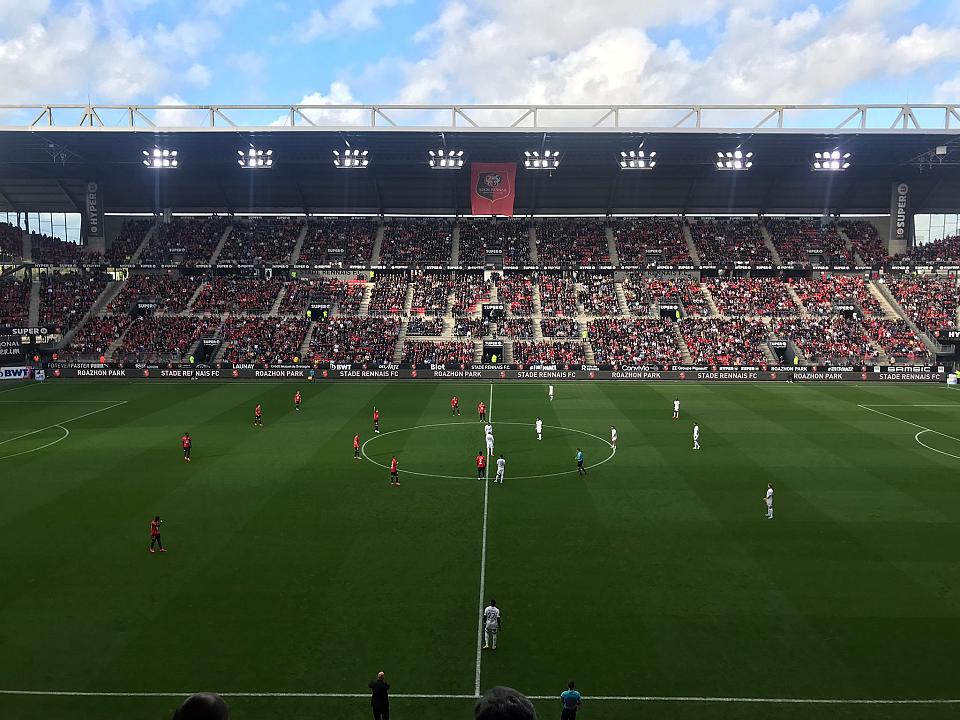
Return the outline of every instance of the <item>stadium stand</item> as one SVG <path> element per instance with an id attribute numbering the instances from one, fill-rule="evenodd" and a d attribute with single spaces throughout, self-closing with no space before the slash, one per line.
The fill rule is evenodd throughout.
<path id="1" fill-rule="evenodd" d="M 910 259 L 925 262 L 948 262 L 955 263 L 960 262 L 960 236 L 949 236 L 914 247 L 910 253 Z"/>
<path id="2" fill-rule="evenodd" d="M 0 261 L 18 260 L 22 258 L 22 243 L 21 232 L 19 228 L 7 223 L 0 222 Z"/>
<path id="3" fill-rule="evenodd" d="M 403 354 L 402 361 L 413 365 L 436 364 L 465 364 L 473 361 L 475 349 L 473 343 L 465 342 L 448 342 L 405 342 L 403 346 Z"/>
<path id="4" fill-rule="evenodd" d="M 58 238 L 32 232 L 31 237 L 32 248 L 31 253 L 34 262 L 57 265 L 65 264 L 70 265 L 80 264 L 83 258 L 83 248 L 79 243 L 65 241 Z"/>
<path id="5" fill-rule="evenodd" d="M 704 284 L 710 292 L 720 313 L 726 316 L 756 316 L 773 317 L 796 314 L 798 309 L 785 284 L 777 278 L 744 278 L 725 280 L 710 277 Z"/>
<path id="6" fill-rule="evenodd" d="M 581 286 L 578 292 L 579 303 L 586 314 L 597 316 L 617 316 L 622 315 L 613 274 L 581 274 L 578 276 Z"/>
<path id="7" fill-rule="evenodd" d="M 890 258 L 883 248 L 877 228 L 867 220 L 840 220 L 840 227 L 850 240 L 855 253 L 866 263 L 871 264 L 881 263 Z"/>
<path id="8" fill-rule="evenodd" d="M 385 274 L 381 273 L 376 276 L 371 294 L 368 312 L 372 315 L 399 315 L 403 310 L 408 289 L 408 277 L 404 274 Z"/>
<path id="9" fill-rule="evenodd" d="M 553 316 L 576 317 L 578 313 L 577 298 L 577 291 L 574 282 L 568 277 L 541 273 L 538 277 L 541 313 L 544 317 Z"/>
<path id="10" fill-rule="evenodd" d="M 532 318 L 508 318 L 498 323 L 498 330 L 499 334 L 512 339 L 526 340 L 534 338 L 534 324 Z"/>
<path id="11" fill-rule="evenodd" d="M 220 317 L 174 316 L 156 316 L 144 317 L 133 320 L 126 332 L 119 348 L 114 354 L 114 359 L 124 360 L 147 361 L 186 357 L 189 351 L 202 336 L 215 334 L 222 321 Z"/>
<path id="12" fill-rule="evenodd" d="M 756 319 L 740 318 L 735 319 L 715 318 L 684 318 L 678 326 L 694 363 L 716 366 L 748 365 L 753 366 L 764 364 L 769 360 L 763 349 L 768 338 L 768 330 L 762 321 Z"/>
<path id="13" fill-rule="evenodd" d="M 853 265 L 854 261 L 853 251 L 848 248 L 837 227 L 833 223 L 823 224 L 819 219 L 768 219 L 765 224 L 782 262 L 787 263 L 794 262 L 808 264 L 819 258 L 830 264 Z"/>
<path id="14" fill-rule="evenodd" d="M 868 334 L 878 342 L 886 354 L 896 362 L 919 362 L 926 363 L 930 361 L 930 354 L 923 342 L 916 335 L 905 320 L 894 320 L 883 318 L 867 318 L 863 321 Z"/>
<path id="15" fill-rule="evenodd" d="M 343 315 L 356 315 L 359 311 L 363 296 L 364 283 L 356 281 L 344 280 L 334 277 L 319 277 L 305 280 L 295 280 L 287 283 L 285 293 L 279 309 L 280 314 L 303 316 L 306 312 L 308 302 L 331 305 L 333 310 Z"/>
<path id="16" fill-rule="evenodd" d="M 301 221 L 294 219 L 270 218 L 256 218 L 235 223 L 218 257 L 218 262 L 237 262 L 288 263 L 302 227 Z"/>
<path id="17" fill-rule="evenodd" d="M 650 263 L 690 263 L 691 259 L 684 235 L 682 222 L 672 218 L 637 218 L 626 220 L 615 220 L 610 225 L 615 238 L 619 261 L 623 265 L 642 265 Z"/>
<path id="18" fill-rule="evenodd" d="M 946 280 L 933 277 L 911 277 L 899 279 L 888 278 L 886 284 L 907 315 L 922 330 L 932 332 L 937 330 L 957 327 L 957 308 L 960 303 L 960 290 L 955 279 Z"/>
<path id="19" fill-rule="evenodd" d="M 415 277 L 413 281 L 413 293 L 411 305 L 411 313 L 418 313 L 432 315 L 445 313 L 449 294 L 454 285 L 448 272 L 440 274 L 425 274 Z"/>
<path id="20" fill-rule="evenodd" d="M 759 222 L 753 219 L 701 219 L 688 225 L 701 262 L 714 264 L 734 261 L 738 262 L 769 263 L 773 261 L 764 242 Z"/>
<path id="21" fill-rule="evenodd" d="M 143 242 L 146 235 L 154 224 L 156 220 L 152 219 L 130 219 L 124 221 L 117 235 L 112 241 L 106 255 L 108 261 L 119 264 L 130 263 L 134 254 Z"/>
<path id="22" fill-rule="evenodd" d="M 353 363 L 358 364 L 391 362 L 400 331 L 400 319 L 394 318 L 345 317 L 334 317 L 316 324 L 310 345 L 309 357 L 317 362 Z"/>
<path id="23" fill-rule="evenodd" d="M 211 278 L 204 283 L 191 308 L 194 313 L 222 314 L 228 312 L 267 313 L 271 308 L 283 286 L 283 282 L 278 278 L 267 279 L 224 276 Z"/>
<path id="24" fill-rule="evenodd" d="M 689 316 L 708 316 L 712 314 L 708 301 L 699 283 L 686 277 L 666 277 L 629 274 L 624 281 L 623 288 L 630 313 L 641 317 L 649 315 L 651 306 L 663 302 L 679 302 L 683 307 L 684 313 Z"/>
<path id="25" fill-rule="evenodd" d="M 587 328 L 597 364 L 620 366 L 678 364 L 682 362 L 683 356 L 672 324 L 659 319 L 648 318 L 640 319 L 625 319 L 603 318 L 588 323 Z"/>
<path id="26" fill-rule="evenodd" d="M 530 242 L 529 223 L 518 220 L 499 220 L 464 220 L 459 223 L 459 265 L 464 266 L 485 264 L 488 255 L 501 254 L 504 267 L 528 264 L 530 260 Z"/>
<path id="27" fill-rule="evenodd" d="M 394 219 L 385 224 L 381 252 L 381 263 L 385 265 L 415 266 L 434 265 L 446 267 L 449 263 L 452 250 L 452 226 L 449 221 L 441 219 Z"/>
<path id="28" fill-rule="evenodd" d="M 175 313 L 184 311 L 200 284 L 202 278 L 179 275 L 171 272 L 143 273 L 131 274 L 124 283 L 119 294 L 108 304 L 107 313 L 111 314 L 128 312 L 133 304 L 139 301 L 154 301 L 158 303 L 158 310 L 168 313 Z"/>
<path id="29" fill-rule="evenodd" d="M 364 265 L 370 261 L 377 231 L 377 223 L 373 220 L 329 218 L 310 218 L 307 223 L 307 230 L 297 263 L 322 265 L 338 263 L 342 265 Z"/>
<path id="30" fill-rule="evenodd" d="M 77 325 L 106 287 L 108 279 L 105 275 L 93 273 L 65 273 L 63 274 L 46 274 L 41 277 L 39 315 L 40 324 L 64 333 Z"/>
<path id="31" fill-rule="evenodd" d="M 416 315 L 412 315 L 409 319 L 407 324 L 406 331 L 406 336 L 423 336 L 438 337 L 444 334 L 444 320 L 440 317 L 425 317 Z"/>
<path id="32" fill-rule="evenodd" d="M 555 318 L 543 318 L 541 321 L 541 333 L 543 337 L 550 338 L 580 338 L 580 327 L 578 321 L 574 318 L 553 317 Z"/>
<path id="33" fill-rule="evenodd" d="M 479 318 L 456 317 L 454 321 L 454 335 L 457 337 L 476 338 L 483 337 L 489 334 L 489 322 Z"/>
<path id="34" fill-rule="evenodd" d="M 458 316 L 471 314 L 480 310 L 480 304 L 490 299 L 491 291 L 491 285 L 479 274 L 471 274 L 457 273 L 454 277 L 453 285 L 454 295 L 454 302 L 452 308 L 453 315 Z"/>
<path id="35" fill-rule="evenodd" d="M 584 349 L 582 342 L 542 342 L 514 341 L 513 346 L 513 357 L 515 363 L 524 367 L 529 367 L 535 365 L 578 365 L 584 363 Z"/>
<path id="36" fill-rule="evenodd" d="M 0 280 L 0 325 L 19 325 L 27 322 L 30 302 L 31 282 L 25 279 L 20 280 L 7 277 Z"/>
<path id="37" fill-rule="evenodd" d="M 833 316 L 802 318 L 780 318 L 773 321 L 772 328 L 772 336 L 791 340 L 809 362 L 816 364 L 861 364 L 878 362 L 879 354 L 872 344 L 861 321 L 856 319 L 848 319 L 834 314 Z"/>
<path id="38" fill-rule="evenodd" d="M 838 303 L 857 303 L 866 315 L 882 314 L 879 303 L 867 288 L 867 282 L 861 276 L 843 275 L 823 276 L 811 279 L 795 278 L 790 281 L 804 308 L 810 313 L 816 315 L 827 315 L 837 312 L 834 306 Z"/>
<path id="39" fill-rule="evenodd" d="M 121 316 L 108 316 L 110 317 L 91 318 L 79 328 L 64 351 L 59 354 L 63 360 L 80 360 L 86 358 L 97 360 L 106 355 L 113 341 L 121 335 L 126 327 L 131 321 L 129 317 Z"/>
<path id="40" fill-rule="evenodd" d="M 271 318 L 240 316 L 231 316 L 226 319 L 220 331 L 225 344 L 224 361 L 234 363 L 253 363 L 274 364 L 291 362 L 299 357 L 300 348 L 305 341 L 309 327 L 309 321 L 299 318 Z"/>
<path id="41" fill-rule="evenodd" d="M 139 259 L 144 263 L 179 263 L 189 266 L 210 262 L 213 253 L 229 224 L 226 218 L 216 218 L 202 219 L 175 218 L 169 223 L 160 223 L 150 242 Z"/>
<path id="42" fill-rule="evenodd" d="M 541 266 L 558 265 L 562 267 L 575 268 L 585 265 L 609 263 L 609 247 L 603 223 L 597 220 L 582 218 L 564 218 L 562 219 L 546 219 L 536 226 L 536 243 L 538 260 Z"/>
<path id="43" fill-rule="evenodd" d="M 513 316 L 523 316 L 528 317 L 533 315 L 533 296 L 534 288 L 532 279 L 528 275 L 516 274 L 505 274 L 497 284 L 498 297 L 505 307 L 508 313 Z"/>

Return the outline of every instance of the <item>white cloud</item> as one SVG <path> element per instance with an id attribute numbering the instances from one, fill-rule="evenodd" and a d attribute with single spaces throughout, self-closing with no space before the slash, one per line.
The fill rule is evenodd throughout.
<path id="1" fill-rule="evenodd" d="M 341 0 L 326 13 L 318 9 L 312 11 L 305 22 L 294 27 L 294 36 L 301 42 L 309 42 L 345 29 L 352 30 L 361 30 L 378 26 L 380 22 L 378 15 L 379 10 L 404 4 L 410 0 Z"/>
<path id="2" fill-rule="evenodd" d="M 302 111 L 304 115 L 317 125 L 362 125 L 366 123 L 368 116 L 364 111 L 315 108 Z M 332 82 L 329 87 L 328 93 L 316 92 L 305 95 L 298 104 L 303 105 L 348 105 L 358 103 L 349 86 L 342 82 Z M 289 116 L 284 115 L 271 122 L 272 126 L 290 126 Z M 296 124 L 305 124 L 302 118 L 297 117 Z"/>
<path id="3" fill-rule="evenodd" d="M 210 20 L 184 20 L 171 27 L 163 24 L 157 25 L 152 34 L 154 45 L 168 56 L 174 58 L 186 57 L 193 58 L 212 48 L 212 44 L 221 36 L 220 26 L 215 22 Z"/>
<path id="4" fill-rule="evenodd" d="M 939 84 L 935 87 L 933 101 L 938 102 L 956 104 L 960 104 L 960 73 L 953 78 L 945 81 Z"/>
<path id="5" fill-rule="evenodd" d="M 227 16 L 244 5 L 247 0 L 206 0 L 204 6 L 209 13 L 221 17 Z"/>
<path id="6" fill-rule="evenodd" d="M 207 66 L 199 63 L 194 63 L 186 72 L 184 76 L 189 83 L 198 87 L 206 87 L 210 84 L 212 77 L 210 70 Z"/>
<path id="7" fill-rule="evenodd" d="M 197 111 L 193 111 L 186 109 L 179 109 L 175 107 L 154 111 L 153 120 L 158 126 L 165 127 L 183 127 L 197 125 L 196 119 Z M 157 103 L 158 105 L 173 106 L 183 106 L 187 104 L 179 95 L 167 95 L 160 98 Z"/>

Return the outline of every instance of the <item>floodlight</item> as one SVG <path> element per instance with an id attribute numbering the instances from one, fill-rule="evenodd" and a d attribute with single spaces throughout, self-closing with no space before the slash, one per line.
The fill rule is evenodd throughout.
<path id="1" fill-rule="evenodd" d="M 428 151 L 428 164 L 431 169 L 443 169 L 454 170 L 462 168 L 464 163 L 463 156 L 464 150 L 445 150 L 441 149 L 436 151 L 432 150 Z"/>
<path id="2" fill-rule="evenodd" d="M 147 167 L 153 169 L 174 169 L 178 167 L 178 150 L 162 149 L 155 146 L 152 150 L 142 150 L 144 158 L 142 162 Z"/>
<path id="3" fill-rule="evenodd" d="M 333 151 L 335 167 L 342 169 L 361 169 L 365 168 L 369 165 L 369 161 L 368 157 L 369 151 L 352 148 L 347 147 L 344 151 L 336 150 Z"/>
<path id="4" fill-rule="evenodd" d="M 251 145 L 247 151 L 241 150 L 236 151 L 239 156 L 238 163 L 242 169 L 267 169 L 272 167 L 273 163 L 273 149 L 268 150 L 258 149 Z"/>
<path id="5" fill-rule="evenodd" d="M 838 149 L 834 149 L 821 152 L 815 152 L 811 167 L 815 171 L 843 171 L 850 167 L 849 159 L 851 156 L 850 152 L 843 153 Z"/>
<path id="6" fill-rule="evenodd" d="M 739 147 L 731 151 L 718 151 L 717 154 L 718 159 L 715 163 L 716 169 L 721 170 L 742 171 L 750 169 L 753 164 L 752 160 L 753 152 L 744 152 Z"/>
<path id="7" fill-rule="evenodd" d="M 559 167 L 559 152 L 554 150 L 546 150 L 542 151 L 524 151 L 524 168 L 534 170 L 551 170 Z"/>
<path id="8" fill-rule="evenodd" d="M 656 158 L 657 154 L 656 151 L 644 151 L 641 144 L 641 149 L 620 152 L 621 159 L 619 161 L 620 168 L 624 170 L 650 170 L 654 168 L 657 162 Z"/>

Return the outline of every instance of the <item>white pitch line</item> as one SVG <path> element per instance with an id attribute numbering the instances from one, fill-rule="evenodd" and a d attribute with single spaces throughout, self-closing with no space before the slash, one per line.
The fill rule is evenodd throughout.
<path id="1" fill-rule="evenodd" d="M 41 384 L 39 383 L 32 383 L 26 384 L 19 385 L 15 387 L 2 390 L 0 390 L 0 394 L 7 393 L 22 389 L 28 387 L 30 387 Z"/>
<path id="2" fill-rule="evenodd" d="M 599 701 L 653 703 L 807 704 L 816 705 L 949 705 L 960 704 L 960 699 L 948 698 L 939 699 L 869 698 L 783 698 L 700 696 L 586 696 L 587 701 Z M 165 692 L 125 692 L 18 690 L 0 689 L 0 695 L 15 696 L 84 697 L 175 697 L 184 698 L 197 691 Z M 230 698 L 332 698 L 365 699 L 370 697 L 370 693 L 298 692 L 238 692 L 218 691 L 220 695 Z M 391 697 L 397 699 L 477 699 L 480 694 L 391 693 Z M 547 695 L 527 695 L 532 700 L 559 700 L 559 694 Z"/>
<path id="3" fill-rule="evenodd" d="M 951 457 L 956 459 L 960 459 L 960 455 L 957 455 L 943 451 L 928 445 L 920 440 L 920 436 L 927 432 L 929 432 L 924 430 L 917 433 L 914 438 L 916 442 L 925 448 L 943 455 Z"/>
<path id="4" fill-rule="evenodd" d="M 112 405 L 83 414 L 33 431 L 28 432 L 6 440 L 0 441 L 0 446 L 35 434 L 50 429 L 85 418 L 92 415 L 106 411 L 127 403 L 129 401 L 121 401 Z"/>
<path id="5" fill-rule="evenodd" d="M 479 588 L 477 644 L 476 649 L 475 684 L 475 694 L 479 697 L 481 685 L 481 675 L 483 628 L 483 618 L 485 591 L 485 575 L 488 515 L 489 481 L 489 463 L 490 453 L 488 450 L 488 460 L 485 475 L 481 554 L 481 562 Z M 493 388 L 493 383 L 490 383 L 490 392 L 488 421 L 492 426 Z"/>
<path id="6" fill-rule="evenodd" d="M 896 416 L 877 410 L 870 406 L 866 405 L 858 404 L 858 406 L 869 411 L 903 423 L 907 424 L 925 431 L 934 433 L 953 440 L 960 443 L 960 438 L 944 433 Z"/>
<path id="7" fill-rule="evenodd" d="M 35 448 L 15 453 L 8 455 L 0 456 L 0 460 L 16 457 L 21 455 L 30 454 L 54 445 L 66 439 L 70 435 L 69 430 L 61 425 L 51 426 L 59 428 L 65 433 L 57 439 Z"/>

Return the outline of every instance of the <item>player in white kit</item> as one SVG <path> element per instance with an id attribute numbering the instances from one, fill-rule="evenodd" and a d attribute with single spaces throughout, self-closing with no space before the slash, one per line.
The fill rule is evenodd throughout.
<path id="1" fill-rule="evenodd" d="M 493 428 L 492 430 L 492 426 L 489 422 L 485 424 L 484 432 L 486 436 L 492 434 Z"/>
<path id="2" fill-rule="evenodd" d="M 497 469 L 496 473 L 495 482 L 503 483 L 505 468 L 505 459 L 501 455 L 497 461 Z"/>
<path id="3" fill-rule="evenodd" d="M 484 649 L 496 649 L 497 637 L 500 626 L 500 611 L 496 603 L 495 599 L 491 599 L 490 604 L 483 610 L 484 634 Z"/>
<path id="4" fill-rule="evenodd" d="M 549 400 L 552 402 L 554 399 L 554 388 L 553 384 L 548 386 L 548 390 Z"/>
<path id="5" fill-rule="evenodd" d="M 486 433 L 486 444 L 488 455 L 493 455 L 494 449 L 494 437 L 492 432 Z"/>
<path id="6" fill-rule="evenodd" d="M 673 403 L 673 419 L 679 419 L 680 403 L 679 399 L 675 399 Z"/>
<path id="7" fill-rule="evenodd" d="M 698 424 L 694 424 L 693 429 L 693 450 L 700 450 L 699 438 L 700 434 L 700 430 Z"/>
<path id="8" fill-rule="evenodd" d="M 774 515 L 773 505 L 774 491 L 771 483 L 769 483 L 764 498 L 767 510 L 767 519 L 773 519 Z"/>
<path id="9" fill-rule="evenodd" d="M 535 427 L 538 438 L 538 440 L 542 440 L 542 430 L 543 424 L 541 419 L 537 416 L 535 424 Z"/>
<path id="10" fill-rule="evenodd" d="M 611 446 L 615 449 L 617 446 L 618 433 L 615 426 L 611 426 Z"/>

